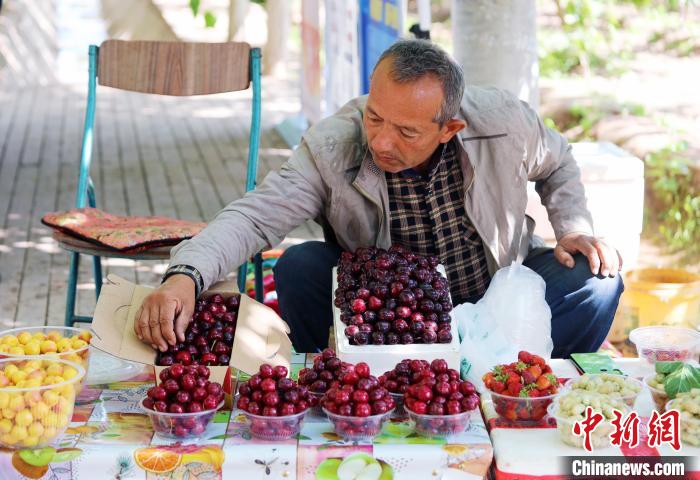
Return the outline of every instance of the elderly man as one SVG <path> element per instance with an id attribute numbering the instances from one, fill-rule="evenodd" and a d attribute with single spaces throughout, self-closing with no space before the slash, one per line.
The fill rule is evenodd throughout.
<path id="1" fill-rule="evenodd" d="M 386 248 L 395 243 L 421 255 L 436 255 L 446 268 L 453 303 L 475 302 L 483 295 L 495 270 L 517 260 L 540 274 L 546 282 L 546 299 L 552 311 L 553 356 L 566 357 L 572 353 L 596 351 L 608 333 L 623 287 L 618 272 L 622 263 L 615 249 L 595 237 L 578 168 L 564 137 L 545 127 L 534 111 L 509 93 L 491 88 L 465 87 L 461 69 L 441 48 L 422 40 L 402 40 L 393 45 L 380 57 L 372 76 L 369 95 L 353 99 L 335 114 L 310 128 L 288 162 L 265 178 L 257 189 L 225 207 L 198 236 L 173 248 L 171 263 L 161 286 L 146 299 L 134 327 L 140 339 L 162 350 L 183 339 L 198 294 L 261 248 L 279 243 L 287 233 L 308 219 L 317 219 L 324 228 L 326 242 L 311 241 L 289 248 L 276 264 L 275 274 L 280 310 L 291 329 L 292 342 L 298 352 L 316 351 L 326 346 L 332 318 L 332 271 L 342 251 L 371 245 Z M 533 248 L 533 220 L 525 215 L 528 181 L 534 181 L 557 236 L 555 249 Z"/>

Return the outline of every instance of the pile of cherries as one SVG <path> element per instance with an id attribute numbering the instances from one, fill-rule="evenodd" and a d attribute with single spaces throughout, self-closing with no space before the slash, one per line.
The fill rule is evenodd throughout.
<path id="1" fill-rule="evenodd" d="M 439 416 L 448 415 L 455 415 L 476 409 L 479 403 L 479 398 L 473 384 L 468 381 L 460 381 L 459 373 L 455 370 L 448 368 L 447 362 L 443 359 L 434 359 L 426 369 L 425 361 L 415 360 L 410 361 L 411 383 L 404 391 L 406 409 L 418 414 Z"/>
<path id="2" fill-rule="evenodd" d="M 334 305 L 341 310 L 340 319 L 347 326 L 344 332 L 352 345 L 386 345 L 421 343 L 450 343 L 452 339 L 450 311 L 454 308 L 450 300 L 448 280 L 436 270 L 439 260 L 434 256 L 425 257 L 409 252 L 397 244 L 386 250 L 373 247 L 357 249 L 356 253 L 342 252 L 338 265 L 338 286 L 335 292 Z"/>
<path id="3" fill-rule="evenodd" d="M 299 372 L 299 384 L 308 387 L 312 393 L 321 394 L 326 392 L 331 388 L 335 388 L 341 385 L 340 380 L 342 376 L 352 365 L 346 362 L 342 362 L 336 355 L 335 351 L 327 347 L 322 353 L 314 358 L 312 368 L 302 368 Z"/>
<path id="4" fill-rule="evenodd" d="M 176 364 L 161 371 L 159 375 L 160 383 L 148 390 L 147 396 L 143 401 L 143 406 L 150 410 L 175 414 L 192 413 L 197 413 L 216 410 L 224 398 L 224 392 L 220 383 L 209 381 L 210 371 L 206 366 L 185 366 L 181 364 Z M 172 433 L 180 438 L 193 434 L 202 434 L 211 418 L 210 416 L 184 416 L 174 420 L 174 425 L 167 425 Z"/>
<path id="5" fill-rule="evenodd" d="M 159 352 L 156 359 L 156 365 L 168 366 L 178 363 L 185 365 L 196 365 L 225 366 L 229 365 L 235 331 L 240 299 L 238 294 L 225 299 L 219 294 L 215 294 L 208 298 L 197 301 L 192 319 L 185 332 L 185 341 L 169 347 L 166 352 Z"/>
<path id="6" fill-rule="evenodd" d="M 350 417 L 367 417 L 371 415 L 378 415 L 386 413 L 395 407 L 395 403 L 388 390 L 380 385 L 378 379 L 370 374 L 370 368 L 366 363 L 360 362 L 354 366 L 350 365 L 340 378 L 340 385 L 330 388 L 323 397 L 322 404 L 325 409 L 334 414 Z"/>
<path id="7" fill-rule="evenodd" d="M 292 415 L 303 412 L 317 403 L 317 398 L 311 395 L 306 386 L 299 386 L 292 378 L 287 378 L 288 370 L 285 366 L 272 366 L 268 364 L 262 364 L 257 374 L 252 375 L 248 381 L 241 384 L 239 388 L 239 398 L 237 404 L 238 408 L 254 415 L 274 417 Z"/>

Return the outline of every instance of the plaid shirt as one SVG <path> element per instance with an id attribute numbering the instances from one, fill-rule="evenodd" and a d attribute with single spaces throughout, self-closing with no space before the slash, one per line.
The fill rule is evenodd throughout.
<path id="1" fill-rule="evenodd" d="M 433 158 L 427 175 L 422 175 L 412 169 L 397 173 L 385 173 L 388 189 L 391 217 L 390 223 L 392 243 L 400 244 L 416 254 L 437 256 L 445 267 L 450 286 L 451 296 L 455 305 L 467 301 L 475 301 L 483 295 L 490 281 L 484 248 L 481 240 L 465 211 L 463 178 L 454 143 L 449 141 Z"/>

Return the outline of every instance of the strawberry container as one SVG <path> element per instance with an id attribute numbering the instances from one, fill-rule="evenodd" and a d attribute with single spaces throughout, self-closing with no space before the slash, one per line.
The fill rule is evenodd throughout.
<path id="1" fill-rule="evenodd" d="M 224 401 L 220 402 L 216 409 L 204 410 L 194 413 L 177 413 L 161 412 L 147 408 L 144 404 L 145 397 L 139 404 L 142 409 L 150 419 L 154 431 L 163 437 L 178 440 L 190 440 L 202 437 L 218 410 L 224 406 Z"/>
<path id="2" fill-rule="evenodd" d="M 696 359 L 700 345 L 700 332 L 687 328 L 664 326 L 648 326 L 634 329 L 629 333 L 630 342 L 634 343 L 639 357 L 645 359 L 652 364 L 663 361 L 686 361 Z"/>
<path id="3" fill-rule="evenodd" d="M 406 408 L 407 415 L 415 424 L 414 428 L 417 433 L 424 437 L 443 437 L 462 433 L 468 428 L 470 423 L 471 411 L 468 411 L 457 414 L 449 415 L 438 415 L 418 414 Z"/>
<path id="4" fill-rule="evenodd" d="M 547 409 L 552 402 L 557 397 L 558 393 L 540 397 L 517 397 L 509 396 L 490 391 L 491 398 L 495 411 L 504 419 L 517 424 L 525 425 L 537 423 L 547 414 Z"/>
<path id="5" fill-rule="evenodd" d="M 305 417 L 309 409 L 292 415 L 274 417 L 270 416 L 255 415 L 245 411 L 241 412 L 245 418 L 252 436 L 259 439 L 269 441 L 280 441 L 287 440 L 298 435 L 301 430 Z"/>
<path id="6" fill-rule="evenodd" d="M 369 441 L 381 432 L 384 422 L 391 416 L 394 411 L 393 409 L 382 414 L 372 415 L 365 417 L 347 416 L 331 413 L 323 407 L 323 412 L 327 415 L 334 428 L 335 432 L 344 439 L 350 441 Z"/>

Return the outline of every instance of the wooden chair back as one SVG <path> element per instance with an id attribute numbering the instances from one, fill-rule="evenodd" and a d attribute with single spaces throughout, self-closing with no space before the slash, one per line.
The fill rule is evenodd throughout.
<path id="1" fill-rule="evenodd" d="M 247 43 L 230 42 L 224 43 L 189 43 L 181 42 L 108 40 L 103 42 L 99 49 L 97 78 L 100 85 L 137 92 L 175 96 L 186 96 L 211 94 L 243 90 L 247 89 L 250 83 L 250 63 L 249 59 L 250 47 Z"/>

